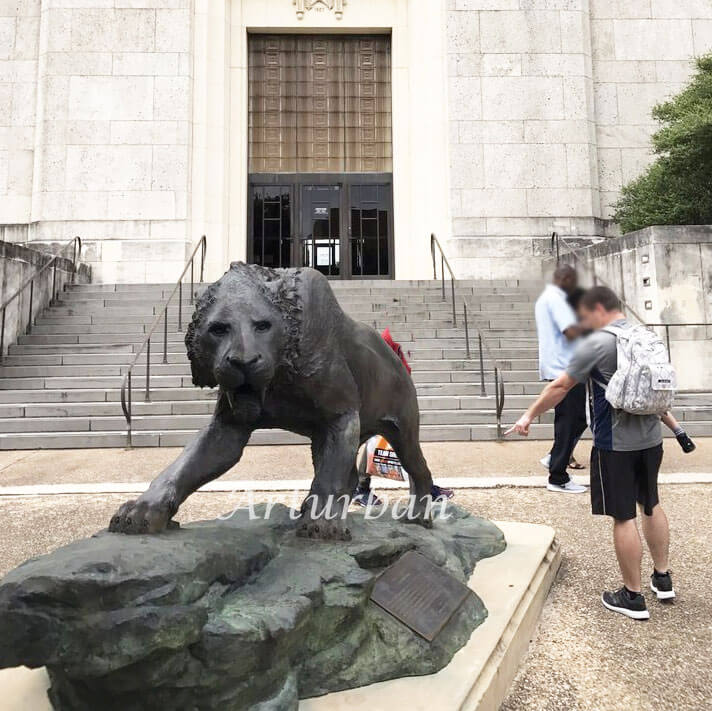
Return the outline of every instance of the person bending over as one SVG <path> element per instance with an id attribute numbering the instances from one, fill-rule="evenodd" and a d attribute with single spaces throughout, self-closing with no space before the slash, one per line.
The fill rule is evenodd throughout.
<path id="1" fill-rule="evenodd" d="M 358 484 L 352 499 L 353 503 L 363 507 L 372 506 L 379 506 L 383 503 L 373 490 L 371 484 L 371 478 L 367 470 L 367 454 L 365 446 L 360 449 L 357 456 Z M 399 358 L 410 375 L 412 370 L 399 343 L 393 339 L 388 327 L 381 333 L 382 337 Z M 434 501 L 454 498 L 454 490 L 433 484 L 431 488 L 431 495 Z"/>
<path id="2" fill-rule="evenodd" d="M 605 397 L 605 387 L 617 368 L 617 338 L 614 331 L 633 327 L 624 317 L 619 299 L 609 288 L 599 286 L 588 290 L 581 300 L 580 314 L 584 326 L 595 331 L 581 341 L 565 371 L 546 386 L 537 400 L 506 433 L 516 432 L 526 436 L 534 418 L 561 402 L 574 387 L 588 381 L 591 395 L 591 422 L 594 439 L 590 467 L 592 514 L 611 516 L 613 520 L 614 545 L 624 585 L 617 590 L 602 592 L 602 602 L 606 608 L 634 619 L 649 619 L 649 613 L 641 587 L 642 544 L 636 523 L 636 504 L 640 507 L 643 533 L 654 563 L 654 569 L 650 578 L 650 587 L 660 600 L 673 599 L 675 594 L 668 566 L 669 536 L 668 520 L 658 498 L 658 474 L 663 454 L 660 416 L 654 415 L 637 415 L 613 409 Z"/>

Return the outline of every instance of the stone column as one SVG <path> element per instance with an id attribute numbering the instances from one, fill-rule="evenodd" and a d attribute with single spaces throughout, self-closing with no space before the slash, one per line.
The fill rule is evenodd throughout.
<path id="1" fill-rule="evenodd" d="M 450 246 L 460 276 L 489 277 L 535 276 L 538 251 L 553 229 L 568 235 L 588 236 L 596 233 L 599 210 L 595 122 L 593 100 L 588 0 L 456 0 L 450 3 L 448 31 L 449 58 L 451 183 L 453 237 Z"/>

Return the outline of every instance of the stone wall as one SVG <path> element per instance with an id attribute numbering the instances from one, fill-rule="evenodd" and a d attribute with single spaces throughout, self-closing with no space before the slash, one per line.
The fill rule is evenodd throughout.
<path id="1" fill-rule="evenodd" d="M 17 342 L 18 336 L 25 333 L 31 318 L 35 319 L 48 305 L 52 294 L 53 281 L 56 293 L 60 293 L 66 284 L 74 280 L 78 283 L 88 283 L 91 279 L 91 270 L 85 265 L 81 265 L 74 275 L 71 262 L 67 258 L 58 261 L 56 275 L 53 280 L 53 267 L 49 268 L 38 277 L 34 284 L 31 304 L 29 288 L 26 289 L 7 305 L 5 316 L 4 346 L 2 355 L 6 354 L 8 345 Z M 5 238 L 19 238 L 22 228 L 0 228 L 0 305 L 4 305 L 32 275 L 49 261 L 51 257 L 62 245 L 55 245 L 55 249 L 48 252 L 40 252 L 5 240 Z M 70 249 L 65 254 L 71 255 Z"/>
<path id="2" fill-rule="evenodd" d="M 29 223 L 32 198 L 34 143 L 36 118 L 38 51 L 41 0 L 0 0 L 0 223 Z"/>
<path id="3" fill-rule="evenodd" d="M 452 238 L 448 246 L 460 276 L 534 276 L 545 237 L 555 230 L 566 237 L 605 237 L 616 232 L 607 219 L 622 184 L 639 174 L 650 160 L 649 137 L 654 127 L 650 114 L 651 106 L 681 89 L 693 70 L 692 57 L 712 49 L 712 4 L 703 0 L 630 0 L 448 0 L 450 154 L 451 158 Z"/>
<path id="4" fill-rule="evenodd" d="M 39 98 L 35 117 L 32 92 L 18 89 L 19 82 L 13 83 L 13 122 L 35 123 L 33 162 L 23 157 L 23 165 L 10 164 L 10 173 L 24 185 L 27 170 L 34 185 L 31 202 L 13 221 L 29 221 L 31 241 L 65 240 L 78 233 L 85 239 L 88 261 L 94 265 L 98 281 L 155 281 L 180 272 L 185 260 L 189 195 L 192 51 L 191 0 L 110 0 L 69 1 L 41 3 L 3 2 L 4 14 L 19 6 L 17 16 L 3 18 L 10 25 L 15 22 L 15 55 L 21 27 L 28 23 L 34 30 L 34 44 L 25 48 L 21 57 L 35 53 L 29 67 L 17 61 L 30 76 L 34 65 Z M 33 22 L 24 21 L 25 4 Z"/>
<path id="5" fill-rule="evenodd" d="M 603 283 L 614 289 L 629 306 L 629 318 L 649 324 L 677 324 L 712 323 L 712 226 L 656 226 L 604 241 L 586 248 L 576 250 L 576 260 L 564 254 L 562 259 L 577 266 L 585 284 Z M 677 370 L 680 387 L 684 389 L 712 388 L 712 327 L 670 326 L 669 331 L 672 360 Z M 553 260 L 544 263 L 545 271 L 551 271 Z M 657 328 L 662 337 L 668 337 L 664 328 Z"/>
<path id="6" fill-rule="evenodd" d="M 397 276 L 411 278 L 428 277 L 428 234 L 436 231 L 460 277 L 536 276 L 552 230 L 571 238 L 594 239 L 616 234 L 607 218 L 622 183 L 637 175 L 649 161 L 650 106 L 679 89 L 690 78 L 692 57 L 712 48 L 712 3 L 707 0 L 409 0 L 352 0 L 339 20 L 333 12 L 312 10 L 299 20 L 290 0 L 0 0 L 0 224 L 25 224 L 27 240 L 41 245 L 82 235 L 97 281 L 171 281 L 177 277 L 189 247 L 204 231 L 209 235 L 209 275 L 218 275 L 229 260 L 246 257 L 246 31 L 279 27 L 289 31 L 391 31 L 393 39 L 394 201 Z"/>

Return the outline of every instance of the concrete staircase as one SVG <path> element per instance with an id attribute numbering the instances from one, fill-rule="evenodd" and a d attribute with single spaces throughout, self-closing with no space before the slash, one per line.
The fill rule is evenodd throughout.
<path id="1" fill-rule="evenodd" d="M 173 285 L 118 285 L 92 284 L 69 287 L 59 302 L 46 310 L 31 332 L 12 345 L 0 369 L 0 449 L 119 447 L 126 446 L 126 426 L 120 404 L 120 389 L 123 375 Z M 466 359 L 464 329 L 461 315 L 453 328 L 450 302 L 443 302 L 438 282 L 354 281 L 332 284 L 342 307 L 352 316 L 381 330 L 388 325 L 411 359 L 421 410 L 421 437 L 424 441 L 489 440 L 497 438 L 492 360 L 485 354 L 486 397 L 481 395 L 476 329 L 471 327 L 471 359 Z M 537 350 L 532 307 L 541 285 L 514 280 L 458 282 L 458 302 L 467 301 L 471 324 L 476 322 L 504 372 L 506 397 L 503 421 L 511 424 L 541 388 L 537 374 Z M 151 352 L 151 402 L 143 402 L 145 356 L 133 374 L 133 446 L 183 446 L 210 418 L 216 392 L 193 387 L 181 332 L 177 331 L 177 304 L 169 309 L 168 364 L 162 364 L 162 329 L 158 333 Z M 712 435 L 712 398 L 704 392 L 679 395 L 676 414 L 693 436 Z M 298 443 L 305 440 L 291 433 L 276 430 L 255 432 L 252 444 Z M 531 429 L 533 438 L 550 439 L 553 433 L 550 413 Z M 184 323 L 190 318 L 192 308 L 186 295 L 183 306 Z"/>

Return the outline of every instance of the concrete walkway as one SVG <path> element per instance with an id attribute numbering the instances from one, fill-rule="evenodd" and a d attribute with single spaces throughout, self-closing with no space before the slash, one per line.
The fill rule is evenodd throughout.
<path id="1" fill-rule="evenodd" d="M 458 489 L 456 502 L 487 518 L 548 524 L 556 529 L 563 551 L 563 566 L 546 605 L 528 657 L 501 711 L 657 711 L 664 709 L 695 711 L 708 708 L 712 692 L 712 633 L 709 591 L 712 587 L 712 530 L 708 521 L 712 502 L 712 484 L 662 485 L 661 497 L 672 523 L 672 567 L 679 596 L 675 604 L 662 606 L 648 594 L 652 617 L 649 623 L 635 623 L 604 610 L 600 603 L 600 590 L 620 585 L 607 518 L 590 516 L 589 495 L 567 496 L 547 492 L 543 487 L 545 472 L 537 460 L 547 452 L 544 442 L 428 443 L 423 447 L 437 479 L 444 483 L 457 480 L 509 488 Z M 0 451 L 0 494 L 16 487 L 32 487 L 33 496 L 0 496 L 0 576 L 23 561 L 106 526 L 114 511 L 130 493 L 101 493 L 118 489 L 127 492 L 138 490 L 177 455 L 179 449 Z M 276 489 L 253 497 L 297 504 L 302 496 L 281 491 L 287 478 L 303 483 L 312 476 L 309 448 L 295 447 L 248 447 L 242 462 L 215 483 L 215 491 L 195 494 L 182 507 L 178 517 L 182 521 L 213 517 L 247 503 L 249 494 L 229 490 L 250 486 Z M 684 456 L 674 441 L 666 440 L 662 481 L 709 481 L 712 470 L 712 440 L 699 440 L 697 452 Z M 580 461 L 587 462 L 589 444 L 583 442 L 576 453 Z M 646 574 L 652 565 L 647 557 L 644 564 Z"/>
<path id="2" fill-rule="evenodd" d="M 620 585 L 607 518 L 590 516 L 588 496 L 563 496 L 540 489 L 518 488 L 458 491 L 457 502 L 487 518 L 548 524 L 557 530 L 564 557 L 562 568 L 545 607 L 528 656 L 501 711 L 661 711 L 703 711 L 712 697 L 712 636 L 710 592 L 712 588 L 712 538 L 709 521 L 712 499 L 712 485 L 663 485 L 661 495 L 672 525 L 671 562 L 679 597 L 673 605 L 661 605 L 648 594 L 652 620 L 646 623 L 634 622 L 606 611 L 599 602 L 600 590 Z M 45 553 L 60 545 L 103 528 L 125 497 L 121 495 L 0 497 L 0 576 L 31 556 Z M 246 494 L 198 493 L 189 499 L 178 514 L 183 521 L 216 516 L 248 501 Z M 262 496 L 290 502 L 290 497 L 281 493 Z M 646 556 L 643 569 L 648 572 L 652 564 Z"/>
<path id="3" fill-rule="evenodd" d="M 182 451 L 178 448 L 137 448 L 133 449 L 107 449 L 0 451 L 0 487 L 56 484 L 148 482 Z M 545 472 L 538 460 L 547 453 L 548 444 L 538 441 L 512 441 L 503 443 L 480 442 L 424 443 L 423 449 L 436 479 L 472 477 L 515 477 L 542 476 Z M 313 472 L 309 446 L 248 446 L 240 464 L 221 477 L 220 481 L 299 480 L 311 478 Z M 697 440 L 698 450 L 685 456 L 675 440 L 665 439 L 665 454 L 662 471 L 666 473 L 712 473 L 712 438 Z M 576 451 L 577 460 L 587 465 L 591 444 L 585 441 L 580 443 Z M 578 474 L 588 477 L 587 468 Z"/>

